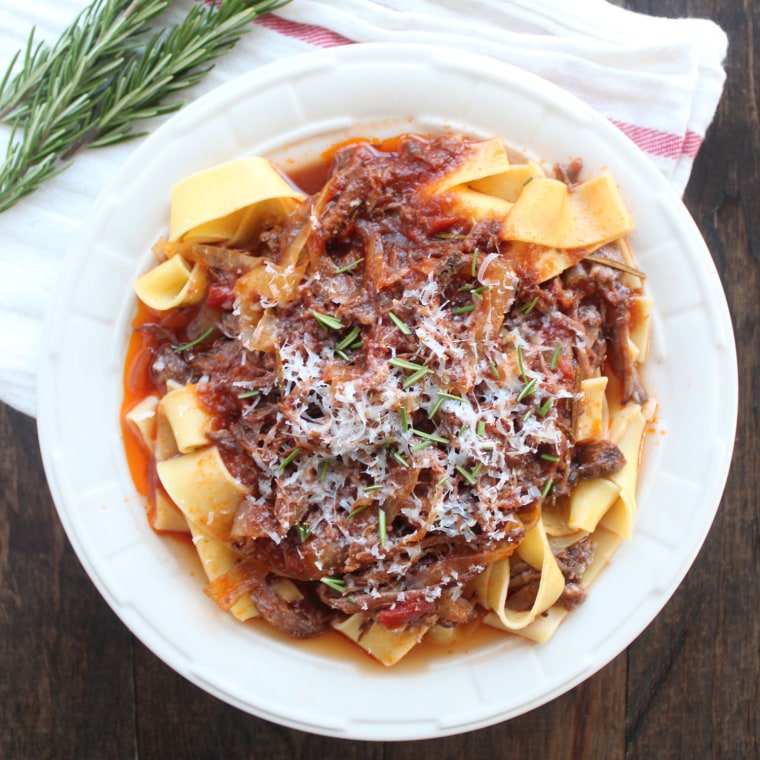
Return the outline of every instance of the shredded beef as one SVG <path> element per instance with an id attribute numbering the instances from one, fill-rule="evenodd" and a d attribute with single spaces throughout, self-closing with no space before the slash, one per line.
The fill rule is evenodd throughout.
<path id="1" fill-rule="evenodd" d="M 619 448 L 610 441 L 602 439 L 577 444 L 574 449 L 574 455 L 572 463 L 572 468 L 574 475 L 573 480 L 583 480 L 609 476 L 621 470 L 625 464 L 625 459 Z"/>

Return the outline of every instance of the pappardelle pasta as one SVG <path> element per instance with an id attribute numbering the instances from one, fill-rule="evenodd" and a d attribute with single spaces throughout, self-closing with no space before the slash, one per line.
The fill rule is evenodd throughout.
<path id="1" fill-rule="evenodd" d="M 550 177 L 539 164 L 512 156 L 499 138 L 480 140 L 449 134 L 427 138 L 407 134 L 383 143 L 360 141 L 335 148 L 320 185 L 304 191 L 266 158 L 246 158 L 190 176 L 173 190 L 169 236 L 154 245 L 157 263 L 134 284 L 141 304 L 125 376 L 134 378 L 123 408 L 124 430 L 144 446 L 150 477 L 141 474 L 152 524 L 158 531 L 181 531 L 191 537 L 209 581 L 205 593 L 242 621 L 257 617 L 298 639 L 336 629 L 386 666 L 395 664 L 424 638 L 450 643 L 461 629 L 480 623 L 539 642 L 547 640 L 568 612 L 584 601 L 588 588 L 623 540 L 631 538 L 642 440 L 655 409 L 638 375 L 648 351 L 651 305 L 626 238 L 634 224 L 610 175 L 583 178 L 580 160 L 554 167 Z"/>

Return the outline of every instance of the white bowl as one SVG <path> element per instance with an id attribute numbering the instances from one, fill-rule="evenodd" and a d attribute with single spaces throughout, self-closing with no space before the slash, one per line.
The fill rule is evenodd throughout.
<path id="1" fill-rule="evenodd" d="M 204 96 L 169 120 L 139 147 L 95 205 L 68 257 L 66 271 L 48 318 L 39 383 L 39 433 L 47 477 L 64 528 L 90 578 L 126 626 L 161 659 L 199 687 L 248 712 L 291 727 L 337 737 L 386 740 L 429 738 L 466 731 L 509 719 L 553 699 L 593 674 L 627 647 L 665 605 L 694 560 L 715 516 L 728 472 L 736 422 L 737 390 L 735 346 L 725 299 L 708 250 L 678 196 L 632 142 L 590 108 L 541 79 L 486 58 L 425 46 L 355 45 L 310 54 L 258 69 Z M 258 623 L 242 624 L 217 609 L 202 592 L 202 574 L 188 549 L 151 531 L 128 471 L 118 424 L 125 348 L 135 307 L 131 283 L 149 265 L 151 244 L 167 230 L 170 189 L 176 181 L 200 169 L 247 154 L 264 154 L 288 166 L 313 160 L 329 145 L 352 136 L 381 136 L 443 129 L 494 136 L 548 164 L 581 155 L 590 174 L 609 167 L 638 226 L 630 240 L 655 302 L 653 347 L 645 382 L 661 404 L 656 433 L 648 437 L 642 471 L 635 533 L 594 585 L 586 603 L 569 615 L 550 642 L 542 645 L 498 635 L 434 657 L 414 657 L 388 671 L 352 649 L 291 642 Z"/>

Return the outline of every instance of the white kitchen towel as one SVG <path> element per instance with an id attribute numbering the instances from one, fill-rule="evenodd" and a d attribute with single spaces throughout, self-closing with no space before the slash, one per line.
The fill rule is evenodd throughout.
<path id="1" fill-rule="evenodd" d="M 322 47 L 361 42 L 421 42 L 481 53 L 523 68 L 552 81 L 595 108 L 635 141 L 681 194 L 686 186 L 694 159 L 720 99 L 725 77 L 723 65 L 727 47 L 726 35 L 715 23 L 700 19 L 664 19 L 632 13 L 602 0 L 472 0 L 294 0 L 290 4 L 258 20 L 252 30 L 218 63 L 207 79 L 183 96 L 187 102 L 231 78 L 265 64 Z M 30 415 L 35 413 L 35 381 L 45 308 L 54 295 L 69 244 L 98 193 L 139 143 L 135 141 L 109 148 L 88 151 L 78 156 L 75 165 L 0 217 L 0 400 Z M 0 16 L 0 77 L 17 49 L 24 47 L 31 26 L 37 27 L 37 39 L 52 42 L 86 4 L 81 0 L 3 0 Z M 175 0 L 164 20 L 177 21 L 194 0 Z M 2 145 L 8 140 L 8 130 L 0 130 Z"/>

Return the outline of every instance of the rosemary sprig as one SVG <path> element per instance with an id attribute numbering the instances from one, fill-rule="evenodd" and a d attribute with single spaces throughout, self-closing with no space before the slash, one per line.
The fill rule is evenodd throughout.
<path id="1" fill-rule="evenodd" d="M 279 473 L 283 472 L 286 468 L 301 452 L 301 448 L 296 448 L 292 451 L 282 460 L 277 468 L 276 472 Z"/>
<path id="2" fill-rule="evenodd" d="M 216 331 L 216 327 L 212 325 L 205 331 L 195 339 L 175 347 L 173 352 L 178 353 L 191 349 L 202 342 Z"/>
<path id="3" fill-rule="evenodd" d="M 346 589 L 345 581 L 342 578 L 326 576 L 321 578 L 321 582 L 330 588 L 340 593 L 344 593 Z"/>
<path id="4" fill-rule="evenodd" d="M 337 330 L 342 329 L 344 326 L 340 320 L 334 317 L 312 310 L 311 314 L 320 325 L 326 329 Z"/>
<path id="5" fill-rule="evenodd" d="M 151 24 L 171 4 L 171 0 L 94 0 L 71 23 L 52 47 L 35 41 L 33 28 L 24 50 L 16 53 L 0 82 L 0 119 L 12 128 L 0 170 L 0 213 L 70 166 L 72 158 L 84 148 L 105 146 L 142 136 L 133 129 L 136 122 L 169 114 L 182 106 L 182 100 L 170 99 L 179 91 L 197 84 L 212 67 L 215 60 L 235 45 L 256 17 L 285 4 L 290 0 L 224 0 L 219 4 L 194 3 L 181 22 L 171 27 L 156 28 Z"/>

